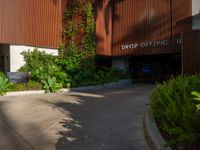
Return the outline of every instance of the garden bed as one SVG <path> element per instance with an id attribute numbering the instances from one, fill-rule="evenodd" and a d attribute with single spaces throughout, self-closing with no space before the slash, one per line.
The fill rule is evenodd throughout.
<path id="1" fill-rule="evenodd" d="M 155 118 L 157 126 L 160 131 L 161 135 L 166 139 L 167 145 L 171 146 L 173 150 L 200 150 L 200 113 L 197 108 L 197 103 L 192 95 L 192 91 L 199 91 L 200 84 L 199 83 L 200 78 L 197 76 L 193 76 L 187 77 L 179 76 L 161 84 L 157 85 L 156 89 L 153 92 L 151 96 L 151 101 L 150 103 L 154 118 Z"/>
<path id="2" fill-rule="evenodd" d="M 132 84 L 132 80 L 130 79 L 122 79 L 124 80 L 120 80 L 116 82 L 113 82 L 102 85 L 91 86 L 83 87 L 72 88 L 66 89 L 67 88 L 61 89 L 60 93 L 61 92 L 76 92 L 92 90 L 98 90 L 106 88 L 116 88 L 130 85 Z M 34 89 L 32 90 L 28 89 L 30 90 L 17 91 L 9 92 L 5 95 L 8 96 L 15 96 L 22 95 L 39 94 L 44 94 L 45 92 L 45 90 L 40 89 L 34 90 Z"/>
<path id="3" fill-rule="evenodd" d="M 146 140 L 150 150 L 171 150 L 171 149 L 168 145 L 168 147 L 164 146 L 166 145 L 166 141 L 164 139 L 161 135 L 158 129 L 154 118 L 153 117 L 152 113 L 149 107 L 148 107 L 145 113 L 143 120 L 144 133 L 145 137 Z"/>

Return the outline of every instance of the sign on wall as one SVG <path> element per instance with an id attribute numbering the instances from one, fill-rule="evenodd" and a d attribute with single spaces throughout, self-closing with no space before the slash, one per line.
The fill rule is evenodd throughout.
<path id="1" fill-rule="evenodd" d="M 139 43 L 135 43 L 126 45 L 122 45 L 121 48 L 123 50 L 131 49 L 144 48 L 152 47 L 167 46 L 168 44 L 168 40 L 165 40 L 161 41 L 156 41 L 144 42 L 137 44 Z"/>
<path id="2" fill-rule="evenodd" d="M 164 47 L 169 45 L 169 41 L 167 40 L 160 40 L 156 41 L 152 41 L 146 42 L 137 43 L 127 44 L 121 45 L 121 50 L 137 49 L 140 48 L 149 48 L 162 47 L 162 46 Z M 181 38 L 177 38 L 176 41 L 176 42 L 178 45 L 182 43 L 182 39 Z"/>
<path id="3" fill-rule="evenodd" d="M 23 72 L 7 72 L 7 75 L 10 82 L 15 83 L 28 83 L 30 79 L 30 77 L 29 73 Z"/>

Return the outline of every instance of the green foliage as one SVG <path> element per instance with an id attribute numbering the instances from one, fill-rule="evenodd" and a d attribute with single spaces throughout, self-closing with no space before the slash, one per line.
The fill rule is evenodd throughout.
<path id="1" fill-rule="evenodd" d="M 32 52 L 26 52 L 25 56 L 27 61 L 25 65 L 21 68 L 26 68 L 26 70 L 30 70 L 31 72 L 31 80 L 37 83 L 41 83 L 43 85 L 43 89 L 48 89 L 46 85 L 47 85 L 49 78 L 53 79 L 54 78 L 56 79 L 56 83 L 62 84 L 63 87 L 67 88 L 72 87 L 87 86 L 100 84 L 104 84 L 110 82 L 116 81 L 124 77 L 121 71 L 115 69 L 111 69 L 105 68 L 98 70 L 96 70 L 94 58 L 90 55 L 93 55 L 89 53 L 82 50 L 78 50 L 78 46 L 74 43 L 72 43 L 67 47 L 68 51 L 66 56 L 62 57 L 55 57 L 51 59 L 51 55 L 36 50 Z M 31 58 L 35 58 L 33 57 L 38 56 L 40 57 L 35 61 L 39 62 L 35 64 L 36 66 L 33 64 Z M 49 58 L 52 60 L 49 63 L 44 59 Z M 19 88 L 19 89 L 24 87 L 23 86 L 21 87 L 18 84 Z M 43 60 L 43 62 L 41 61 L 37 61 L 39 60 Z M 50 92 L 54 90 L 49 90 Z M 41 63 L 45 63 L 45 65 L 43 64 Z M 40 63 L 40 65 L 37 64 Z"/>
<path id="2" fill-rule="evenodd" d="M 193 99 L 199 103 L 200 101 L 200 93 L 195 91 L 194 90 L 191 94 L 196 97 L 194 98 Z M 198 111 L 199 109 L 200 111 L 200 104 L 198 104 L 196 106 Z"/>
<path id="3" fill-rule="evenodd" d="M 85 27 L 86 35 L 84 40 L 83 38 L 85 45 L 85 49 L 86 49 L 91 53 L 94 55 L 95 55 L 95 38 L 94 31 L 95 27 L 94 18 L 94 12 L 93 7 L 91 2 L 86 2 L 86 4 L 84 8 L 85 20 L 86 24 L 85 22 L 86 26 Z"/>
<path id="4" fill-rule="evenodd" d="M 66 71 L 69 76 L 69 79 L 72 87 L 83 86 L 88 85 L 92 85 L 98 83 L 94 80 L 95 78 L 95 39 L 94 30 L 95 26 L 94 19 L 94 11 L 91 0 L 77 0 L 73 1 L 69 1 L 68 6 L 65 11 L 64 20 L 66 20 L 64 24 L 63 39 L 62 50 L 62 54 L 61 59 L 56 63 L 63 68 L 61 69 Z"/>
<path id="5" fill-rule="evenodd" d="M 93 58 L 86 56 L 89 54 L 81 50 L 78 50 L 78 46 L 74 43 L 72 43 L 66 48 L 68 48 L 67 55 L 64 57 L 56 61 L 57 65 L 61 66 L 62 70 L 64 70 L 68 75 L 68 83 L 71 83 L 72 86 L 75 87 L 80 85 L 83 80 L 87 80 L 93 78 L 94 73 L 95 69 L 95 63 Z"/>
<path id="6" fill-rule="evenodd" d="M 4 95 L 9 91 L 12 84 L 10 83 L 7 77 L 4 73 L 0 72 L 0 95 L 3 96 Z"/>
<path id="7" fill-rule="evenodd" d="M 59 92 L 62 87 L 62 84 L 61 84 L 57 82 L 55 77 L 52 77 L 52 78 L 48 76 L 48 77 L 44 79 L 41 81 L 43 84 L 44 85 L 43 88 L 45 90 L 45 94 L 46 93 L 54 92 L 52 93 L 56 92 Z"/>
<path id="8" fill-rule="evenodd" d="M 196 107 L 192 99 L 191 93 L 198 80 L 198 76 L 185 77 L 187 76 L 179 76 L 176 78 L 174 78 L 162 84 L 158 84 L 156 88 L 151 95 L 151 107 L 155 118 L 159 124 L 162 131 L 173 137 L 169 142 L 169 144 L 186 143 L 190 143 L 199 140 L 200 136 L 200 124 L 199 120 L 200 114 L 196 111 Z"/>
<path id="9" fill-rule="evenodd" d="M 42 67 L 40 67 L 32 71 L 32 76 L 37 82 L 42 83 L 44 89 L 46 93 L 53 92 L 58 92 L 68 80 L 68 75 L 64 72 L 62 71 L 60 67 L 55 64 L 53 65 L 48 65 L 46 69 L 46 70 Z"/>
<path id="10" fill-rule="evenodd" d="M 98 71 L 95 77 L 96 77 L 96 81 L 98 81 L 98 84 L 105 84 L 111 82 L 117 81 L 121 79 L 122 72 L 120 70 L 114 69 L 103 68 L 103 69 Z"/>
<path id="11" fill-rule="evenodd" d="M 51 65 L 47 65 L 44 69 L 44 67 L 40 67 L 36 69 L 32 70 L 31 75 L 32 79 L 37 82 L 40 82 L 48 77 L 48 76 L 52 77 L 56 77 L 57 81 L 63 84 L 66 80 L 67 81 L 68 76 L 65 72 L 60 69 L 62 68 L 55 64 Z"/>
<path id="12" fill-rule="evenodd" d="M 66 47 L 65 51 L 68 52 L 68 45 L 71 45 L 71 43 L 75 43 L 76 44 L 79 51 L 82 50 L 87 51 L 87 53 L 91 55 L 91 53 L 94 58 L 95 54 L 95 36 L 94 31 L 95 27 L 94 14 L 93 1 L 89 0 L 77 0 L 73 1 L 69 1 L 68 6 L 65 10 L 64 17 L 64 21 L 63 40 L 64 44 Z"/>
<path id="13" fill-rule="evenodd" d="M 31 72 L 31 71 L 40 67 L 43 67 L 45 69 L 50 65 L 54 64 L 55 57 L 51 55 L 46 53 L 43 50 L 42 52 L 40 51 L 36 48 L 32 51 L 25 51 L 21 53 L 23 55 L 24 59 L 24 60 L 26 63 L 24 66 L 19 69 L 19 71 L 24 72 Z"/>
<path id="14" fill-rule="evenodd" d="M 49 91 L 53 91 L 50 86 L 50 90 L 48 90 L 47 86 L 50 80 L 56 78 L 56 82 L 60 83 L 61 84 L 65 84 L 68 80 L 68 76 L 65 72 L 61 70 L 62 68 L 55 63 L 60 59 L 56 57 L 51 55 L 44 52 L 39 51 L 38 49 L 34 49 L 33 51 L 23 52 L 22 54 L 26 63 L 20 70 L 21 71 L 27 72 L 31 72 L 31 80 L 37 82 L 42 83 L 43 87 L 43 89 L 47 89 L 49 93 Z M 51 85 L 50 83 L 49 86 Z M 49 79 L 50 78 L 52 79 Z M 57 86 L 56 87 L 57 89 Z"/>
<path id="15" fill-rule="evenodd" d="M 28 83 L 13 84 L 11 87 L 13 88 L 10 88 L 10 91 L 19 91 L 34 90 L 41 90 L 42 88 L 42 84 L 40 83 L 38 83 L 31 81 Z"/>
<path id="16" fill-rule="evenodd" d="M 72 42 L 73 40 L 74 42 L 74 39 L 79 30 L 77 29 L 80 28 L 78 24 L 75 24 L 77 23 L 73 21 L 69 21 L 68 24 L 68 28 L 63 31 L 65 36 L 67 37 L 65 38 L 70 38 Z"/>
<path id="17" fill-rule="evenodd" d="M 62 43 L 60 43 L 60 45 L 58 49 L 60 59 L 61 57 L 62 59 L 65 55 L 65 45 Z"/>

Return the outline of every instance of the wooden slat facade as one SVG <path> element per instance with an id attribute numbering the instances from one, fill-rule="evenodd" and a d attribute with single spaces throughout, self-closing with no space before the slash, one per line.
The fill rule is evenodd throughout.
<path id="1" fill-rule="evenodd" d="M 58 48 L 61 40 L 62 22 L 62 1 L 60 0 L 0 0 L 0 43 L 11 44 L 20 44 L 33 46 L 44 47 L 54 48 Z"/>
<path id="2" fill-rule="evenodd" d="M 183 40 L 182 49 L 183 47 L 182 54 L 182 67 L 183 74 L 186 74 L 191 75 L 200 72 L 200 31 L 193 31 L 191 32 L 187 32 L 183 34 Z"/>
<path id="3" fill-rule="evenodd" d="M 161 53 L 164 51 L 170 50 L 171 44 L 170 40 L 171 34 L 171 28 L 170 19 L 171 21 L 170 12 L 170 0 L 165 1 L 157 0 L 124 0 L 123 2 L 115 3 L 113 8 L 114 14 L 113 18 L 112 51 L 112 55 L 116 56 L 120 55 L 141 54 Z M 168 45 L 156 47 L 149 46 L 145 48 L 139 48 L 141 47 L 129 49 L 122 50 L 121 45 L 140 44 L 144 42 L 160 41 L 161 40 L 169 40 Z"/>
<path id="4" fill-rule="evenodd" d="M 192 30 L 192 0 L 172 0 L 172 40 L 173 44 L 172 45 L 173 51 L 177 51 L 180 52 L 181 48 L 181 43 L 177 44 L 177 39 L 180 39 L 181 37 L 181 33 L 184 32 L 188 32 Z"/>
<path id="5" fill-rule="evenodd" d="M 96 44 L 97 54 L 102 55 L 112 55 L 112 49 L 111 45 L 112 39 L 111 40 L 112 34 L 112 5 L 110 0 L 95 0 L 96 10 L 96 19 L 95 17 L 96 23 Z"/>
<path id="6" fill-rule="evenodd" d="M 161 54 L 176 53 L 181 51 L 181 44 L 177 44 L 177 40 L 180 38 L 181 32 L 186 31 L 190 31 L 192 28 L 191 16 L 192 14 L 192 0 L 129 0 L 118 0 L 106 2 L 110 0 L 103 0 L 104 3 L 97 4 L 97 8 L 101 8 L 97 10 L 97 15 L 96 22 L 97 26 L 96 30 L 97 40 L 98 45 L 97 46 L 97 54 L 102 55 L 113 56 L 136 55 L 144 55 Z M 131 48 L 125 48 L 128 44 Z M 109 5 L 104 5 L 109 2 Z"/>

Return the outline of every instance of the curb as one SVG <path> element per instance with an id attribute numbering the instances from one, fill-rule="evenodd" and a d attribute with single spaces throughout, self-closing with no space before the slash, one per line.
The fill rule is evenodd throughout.
<path id="1" fill-rule="evenodd" d="M 62 93 L 77 92 L 91 90 L 98 90 L 108 88 L 116 88 L 130 85 L 132 84 L 132 80 L 130 79 L 124 79 L 116 82 L 112 82 L 107 84 L 94 86 L 82 87 L 67 89 L 62 89 L 61 92 Z M 39 94 L 45 94 L 45 91 L 43 90 L 34 90 L 32 91 L 23 91 L 13 92 L 9 92 L 4 96 L 17 96 L 24 95 Z"/>
<path id="2" fill-rule="evenodd" d="M 150 108 L 148 107 L 145 113 L 143 120 L 143 125 L 145 138 L 150 150 L 173 150 L 169 147 L 165 147 L 166 142 L 162 136 L 161 135 L 158 129 L 152 114 Z"/>

